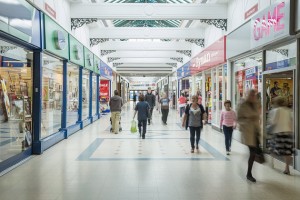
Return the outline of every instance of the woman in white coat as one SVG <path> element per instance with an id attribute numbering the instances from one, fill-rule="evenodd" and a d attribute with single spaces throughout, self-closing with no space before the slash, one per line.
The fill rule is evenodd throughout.
<path id="1" fill-rule="evenodd" d="M 294 151 L 293 148 L 293 122 L 292 111 L 287 107 L 287 103 L 284 97 L 277 97 L 272 100 L 274 109 L 271 110 L 269 114 L 268 124 L 270 127 L 270 133 L 271 133 L 273 137 L 271 141 L 271 149 L 273 153 L 279 156 L 284 156 L 286 165 L 285 170 L 283 173 L 289 175 L 290 173 L 289 166 L 291 163 L 292 159 L 292 155 Z"/>

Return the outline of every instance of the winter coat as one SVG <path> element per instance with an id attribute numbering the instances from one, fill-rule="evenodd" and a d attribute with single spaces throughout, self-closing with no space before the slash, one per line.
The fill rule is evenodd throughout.
<path id="1" fill-rule="evenodd" d="M 145 96 L 145 101 L 148 102 L 148 103 L 151 109 L 152 108 L 155 106 L 156 101 L 155 94 L 154 96 L 151 92 L 150 95 L 148 92 Z"/>
<path id="2" fill-rule="evenodd" d="M 258 145 L 257 143 L 259 139 L 260 131 L 260 119 L 259 108 L 258 103 L 252 103 L 247 101 L 243 101 L 239 106 L 237 112 L 237 121 L 239 125 L 239 129 L 242 135 L 242 143 L 248 146 L 251 146 L 255 147 Z"/>
<path id="3" fill-rule="evenodd" d="M 111 112 L 121 112 L 121 109 L 123 105 L 122 98 L 120 96 L 114 95 L 116 96 L 111 97 L 109 104 Z"/>

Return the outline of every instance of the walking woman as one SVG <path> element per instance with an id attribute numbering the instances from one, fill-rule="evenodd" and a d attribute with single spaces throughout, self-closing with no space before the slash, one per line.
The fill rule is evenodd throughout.
<path id="1" fill-rule="evenodd" d="M 200 132 L 203 127 L 203 123 L 205 125 L 206 115 L 204 108 L 201 104 L 198 104 L 198 96 L 194 95 L 191 100 L 193 100 L 191 104 L 186 106 L 185 113 L 182 124 L 182 127 L 189 127 L 190 133 L 191 153 L 194 153 L 195 145 L 195 135 L 196 137 L 196 150 L 199 151 Z"/>
<path id="2" fill-rule="evenodd" d="M 186 98 L 183 93 L 182 93 L 178 100 L 179 104 L 179 105 L 180 116 L 181 118 L 184 113 L 187 99 Z"/>
<path id="3" fill-rule="evenodd" d="M 252 175 L 252 169 L 255 158 L 256 152 L 259 145 L 260 126 L 260 122 L 259 105 L 257 100 L 256 91 L 254 90 L 250 90 L 245 100 L 239 106 L 237 113 L 237 121 L 239 125 L 239 129 L 242 135 L 242 143 L 248 146 L 250 155 L 248 161 L 248 169 L 247 174 L 246 176 L 248 180 L 252 182 L 256 182 L 256 180 Z"/>
<path id="4" fill-rule="evenodd" d="M 149 114 L 150 108 L 149 104 L 145 101 L 145 98 L 143 94 L 140 94 L 139 97 L 139 101 L 136 106 L 135 108 L 135 112 L 133 118 L 134 119 L 137 112 L 138 112 L 138 125 L 140 137 L 142 137 L 142 139 L 145 139 L 146 130 L 147 126 L 147 119 Z M 143 127 L 143 130 L 140 128 Z"/>
<path id="5" fill-rule="evenodd" d="M 289 165 L 290 165 L 292 161 L 293 147 L 293 124 L 292 111 L 287 106 L 287 102 L 285 98 L 283 97 L 277 97 L 273 98 L 273 108 L 275 108 L 271 110 L 269 114 L 268 124 L 271 128 L 270 134 L 271 133 L 273 137 L 271 141 L 271 149 L 273 153 L 279 156 L 283 156 L 285 158 L 285 162 L 286 164 L 284 174 L 290 175 Z"/>
<path id="6" fill-rule="evenodd" d="M 222 111 L 221 116 L 220 124 L 220 128 L 223 128 L 223 130 L 225 137 L 225 144 L 227 155 L 230 155 L 231 149 L 232 136 L 233 130 L 236 126 L 236 116 L 235 112 L 231 109 L 231 101 L 229 100 L 224 101 L 225 111 Z"/>

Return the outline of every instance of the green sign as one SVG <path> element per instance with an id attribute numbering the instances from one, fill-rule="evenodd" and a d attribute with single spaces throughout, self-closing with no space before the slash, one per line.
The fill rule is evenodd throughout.
<path id="1" fill-rule="evenodd" d="M 84 66 L 84 48 L 82 44 L 72 36 L 70 34 L 69 37 L 69 45 L 70 55 L 69 60 L 72 62 L 81 66 Z"/>
<path id="2" fill-rule="evenodd" d="M 45 49 L 50 52 L 60 57 L 67 59 L 69 59 L 69 47 L 68 32 L 66 31 L 54 21 L 49 17 L 46 15 L 44 15 L 44 21 L 45 41 Z"/>
<path id="3" fill-rule="evenodd" d="M 85 54 L 84 61 L 84 66 L 85 68 L 90 70 L 93 71 L 94 69 L 94 57 L 92 52 L 85 47 L 84 48 L 84 56 Z"/>
<path id="4" fill-rule="evenodd" d="M 93 69 L 95 70 L 93 70 L 96 74 L 100 74 L 100 58 L 98 58 L 95 54 L 94 56 L 94 68 Z"/>

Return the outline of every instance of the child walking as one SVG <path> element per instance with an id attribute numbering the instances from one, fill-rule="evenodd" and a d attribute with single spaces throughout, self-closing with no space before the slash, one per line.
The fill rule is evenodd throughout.
<path id="1" fill-rule="evenodd" d="M 223 130 L 225 137 L 225 144 L 227 155 L 230 155 L 231 147 L 232 136 L 233 130 L 234 129 L 236 128 L 236 114 L 231 108 L 231 101 L 229 100 L 224 101 L 225 111 L 222 111 L 221 116 L 220 124 L 220 128 L 224 127 L 223 128 Z"/>

